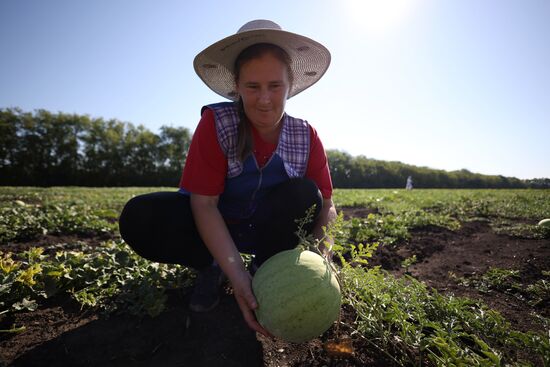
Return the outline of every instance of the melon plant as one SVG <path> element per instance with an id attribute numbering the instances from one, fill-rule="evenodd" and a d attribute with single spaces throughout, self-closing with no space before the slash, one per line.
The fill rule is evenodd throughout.
<path id="1" fill-rule="evenodd" d="M 538 224 L 539 226 L 546 227 L 550 228 L 550 217 L 549 219 L 545 219 L 541 220 Z"/>
<path id="2" fill-rule="evenodd" d="M 313 339 L 327 330 L 339 316 L 341 301 L 340 287 L 335 274 L 331 267 L 323 257 L 311 251 L 299 249 L 294 249 L 281 252 L 273 256 L 261 265 L 254 276 L 252 283 L 252 288 L 259 305 L 255 312 L 258 322 L 273 335 L 286 341 L 299 343 Z"/>

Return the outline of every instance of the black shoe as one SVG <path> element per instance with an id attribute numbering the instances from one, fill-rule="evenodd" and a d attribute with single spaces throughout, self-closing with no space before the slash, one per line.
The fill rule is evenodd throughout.
<path id="1" fill-rule="evenodd" d="M 252 277 L 253 276 L 254 276 L 259 267 L 255 261 L 256 260 L 252 259 L 248 266 L 248 270 Z"/>
<path id="2" fill-rule="evenodd" d="M 220 298 L 220 287 L 224 280 L 224 276 L 219 266 L 213 265 L 199 271 L 191 297 L 189 308 L 195 312 L 207 312 L 212 310 L 218 305 Z"/>

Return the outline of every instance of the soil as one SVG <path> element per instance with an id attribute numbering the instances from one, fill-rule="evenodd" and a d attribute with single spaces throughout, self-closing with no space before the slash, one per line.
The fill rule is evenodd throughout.
<path id="1" fill-rule="evenodd" d="M 271 366 L 392 366 L 391 361 L 361 338 L 353 337 L 347 340 L 355 353 L 340 356 L 328 349 L 328 344 L 336 335 L 333 327 L 320 338 L 301 344 L 291 344 L 257 335 L 246 326 L 232 295 L 226 290 L 218 307 L 210 313 L 192 313 L 187 308 L 189 294 L 182 291 L 170 291 L 166 311 L 156 318 L 115 315 L 108 317 L 90 310 L 83 310 L 69 297 L 54 298 L 34 312 L 24 312 L 9 316 L 0 316 L 0 329 L 9 328 L 13 325 L 26 325 L 26 330 L 20 333 L 0 334 L 0 366 L 216 366 Z M 542 277 L 541 271 L 550 271 L 550 239 L 536 240 L 495 234 L 486 221 L 462 223 L 462 228 L 457 231 L 431 226 L 411 230 L 411 239 L 394 247 L 380 247 L 370 262 L 372 266 L 377 265 L 400 277 L 406 272 L 442 293 L 479 299 L 500 312 L 520 331 L 543 330 L 531 311 L 550 318 L 549 304 L 528 305 L 513 295 L 498 291 L 484 293 L 472 288 L 458 285 L 456 278 L 471 278 L 483 273 L 491 267 L 520 270 L 521 282 L 530 283 Z M 31 244 L 76 243 L 96 244 L 100 239 L 49 236 Z M 342 321 L 351 324 L 354 319 L 353 310 L 343 306 Z M 28 247 L 31 243 L 6 244 L 5 251 L 20 251 Z M 407 269 L 401 267 L 402 261 L 416 254 L 418 261 Z M 365 216 L 369 213 L 343 207 L 346 216 Z M 342 329 L 339 335 L 345 335 L 346 331 Z"/>

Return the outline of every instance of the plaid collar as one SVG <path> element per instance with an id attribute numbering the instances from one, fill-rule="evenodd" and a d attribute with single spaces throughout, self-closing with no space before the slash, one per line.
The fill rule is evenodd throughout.
<path id="1" fill-rule="evenodd" d="M 274 153 L 280 156 L 283 160 L 286 172 L 290 178 L 305 176 L 310 148 L 310 131 L 307 121 L 292 117 L 285 113 L 282 119 L 283 126 L 277 147 Z M 220 146 L 228 160 L 228 170 L 227 177 L 229 178 L 238 176 L 242 172 L 243 166 L 237 155 L 238 125 L 240 121 L 236 104 L 232 102 L 224 102 L 205 106 L 214 112 L 217 135 Z"/>

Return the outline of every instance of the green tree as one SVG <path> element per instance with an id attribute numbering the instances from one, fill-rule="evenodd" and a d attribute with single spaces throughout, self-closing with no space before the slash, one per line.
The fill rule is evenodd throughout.
<path id="1" fill-rule="evenodd" d="M 163 178 L 163 182 L 169 183 L 172 185 L 177 185 L 186 159 L 192 136 L 189 129 L 181 127 L 171 127 L 163 126 L 160 130 L 160 139 L 158 165 L 160 170 L 160 174 Z"/>
<path id="2" fill-rule="evenodd" d="M 14 178 L 15 170 L 14 166 L 17 159 L 18 147 L 19 142 L 18 133 L 20 130 L 21 120 L 20 116 L 23 112 L 19 109 L 6 109 L 4 110 L 0 110 L 0 184 L 5 185 L 10 184 Z"/>

